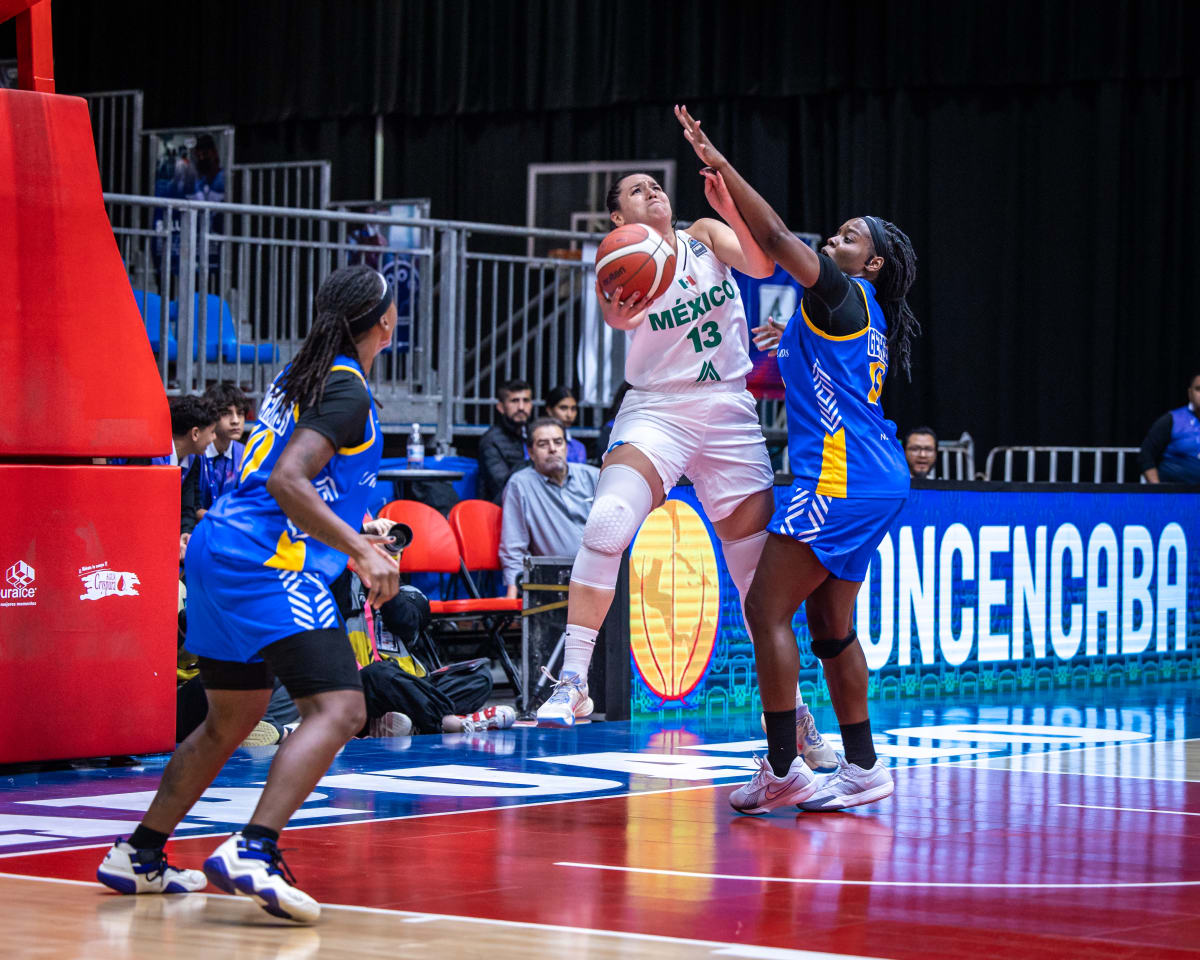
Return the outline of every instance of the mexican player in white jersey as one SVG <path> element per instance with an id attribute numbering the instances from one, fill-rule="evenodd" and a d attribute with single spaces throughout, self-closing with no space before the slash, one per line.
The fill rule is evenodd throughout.
<path id="1" fill-rule="evenodd" d="M 552 695 L 538 709 L 538 725 L 568 727 L 594 710 L 586 682 L 595 638 L 611 604 L 622 555 L 651 509 L 660 504 L 682 474 L 690 478 L 720 541 L 729 572 L 744 599 L 767 536 L 765 527 L 773 511 L 773 473 L 752 396 L 746 390 L 745 377 L 752 367 L 748 354 L 749 334 L 743 303 L 731 269 L 759 279 L 772 275 L 775 265 L 753 238 L 717 173 L 704 170 L 706 198 L 722 219 L 701 218 L 685 230 L 674 230 L 671 202 L 653 176 L 637 173 L 621 177 L 609 190 L 607 204 L 613 225 L 644 224 L 665 237 L 676 255 L 675 277 L 667 291 L 651 303 L 639 303 L 639 293 L 624 299 L 619 286 L 608 300 L 596 287 L 606 324 L 631 333 L 624 374 L 631 386 L 617 414 L 594 500 L 571 575 L 563 665 Z M 834 752 L 821 741 L 797 692 L 799 735 L 806 758 L 815 767 L 835 763 Z"/>

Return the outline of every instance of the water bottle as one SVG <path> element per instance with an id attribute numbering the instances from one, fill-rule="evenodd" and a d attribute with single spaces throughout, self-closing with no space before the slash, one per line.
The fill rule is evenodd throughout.
<path id="1" fill-rule="evenodd" d="M 409 469 L 420 469 L 424 467 L 425 448 L 418 423 L 413 423 L 410 435 L 407 444 L 407 465 Z"/>

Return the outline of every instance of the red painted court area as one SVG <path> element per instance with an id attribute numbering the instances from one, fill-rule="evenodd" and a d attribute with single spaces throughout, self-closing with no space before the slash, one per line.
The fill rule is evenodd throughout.
<path id="1" fill-rule="evenodd" d="M 302 886 L 324 904 L 340 904 L 835 953 L 888 958 L 1185 957 L 1200 954 L 1200 782 L 948 765 L 898 767 L 895 798 L 851 814 L 776 813 L 762 818 L 737 817 L 727 807 L 728 784 L 637 795 L 320 827 L 284 833 L 283 847 Z M 101 851 L 89 848 L 5 859 L 3 871 L 91 880 Z M 173 862 L 196 866 L 216 843 L 211 837 L 173 842 Z"/>

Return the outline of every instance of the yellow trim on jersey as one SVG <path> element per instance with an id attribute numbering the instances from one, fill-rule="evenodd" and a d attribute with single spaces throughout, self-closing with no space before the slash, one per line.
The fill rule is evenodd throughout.
<path id="1" fill-rule="evenodd" d="M 847 341 L 863 336 L 871 326 L 869 305 L 866 298 L 865 290 L 862 285 L 855 283 L 852 278 L 850 282 L 860 291 L 866 312 L 867 324 L 863 329 L 855 333 L 846 335 L 834 335 L 826 333 L 815 326 L 810 320 L 804 307 L 803 299 L 801 299 L 801 314 L 806 324 L 812 332 L 824 339 L 832 341 Z"/>
<path id="2" fill-rule="evenodd" d="M 359 445 L 350 447 L 338 448 L 336 452 L 342 455 L 352 455 L 360 453 L 369 448 L 375 441 L 375 433 L 374 418 L 368 415 L 368 420 L 371 427 L 371 434 L 369 438 Z M 364 387 L 367 387 L 367 382 L 360 371 L 352 367 L 344 365 L 335 365 L 330 368 L 331 373 L 335 371 L 346 371 L 355 374 L 363 383 Z"/>
<path id="3" fill-rule="evenodd" d="M 276 434 L 268 428 L 262 425 L 252 433 L 243 454 L 244 459 L 238 483 L 244 483 L 251 474 L 258 470 L 272 449 Z"/>
<path id="4" fill-rule="evenodd" d="M 337 371 L 343 371 L 350 372 L 357 376 L 362 381 L 364 386 L 368 385 L 362 373 L 356 368 L 345 365 L 333 365 L 330 369 L 330 373 Z"/>
<path id="5" fill-rule="evenodd" d="M 277 542 L 275 554 L 264 562 L 264 566 L 293 571 L 303 571 L 306 555 L 306 543 L 302 540 L 292 541 L 286 529 L 281 532 Z"/>
<path id="6" fill-rule="evenodd" d="M 844 499 L 847 495 L 847 462 L 845 428 L 841 426 L 834 435 L 826 434 L 824 438 L 821 471 L 819 480 L 815 492 L 820 495 Z"/>

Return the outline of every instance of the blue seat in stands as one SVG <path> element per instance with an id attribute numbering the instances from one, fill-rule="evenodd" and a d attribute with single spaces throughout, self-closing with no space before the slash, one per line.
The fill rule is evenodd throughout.
<path id="1" fill-rule="evenodd" d="M 138 309 L 143 318 L 150 345 L 156 356 L 159 354 L 160 338 L 161 299 L 159 295 L 145 291 L 135 289 L 133 293 Z M 167 353 L 169 361 L 174 362 L 177 358 L 177 342 L 174 332 L 174 322 L 169 312 L 168 318 Z M 173 309 L 173 304 L 169 307 Z"/>
<path id="2" fill-rule="evenodd" d="M 218 353 L 225 363 L 233 363 L 239 360 L 243 363 L 254 363 L 256 358 L 262 363 L 272 363 L 277 357 L 277 350 L 272 344 L 238 344 L 231 307 L 216 294 L 206 294 L 206 339 L 205 358 L 210 363 L 218 361 Z M 194 296 L 194 326 L 193 342 L 198 356 L 201 301 L 201 294 L 197 292 Z M 177 331 L 179 306 L 173 300 L 170 305 L 172 328 Z"/>

